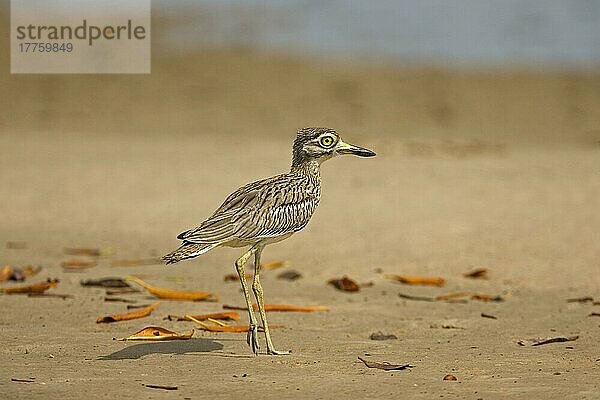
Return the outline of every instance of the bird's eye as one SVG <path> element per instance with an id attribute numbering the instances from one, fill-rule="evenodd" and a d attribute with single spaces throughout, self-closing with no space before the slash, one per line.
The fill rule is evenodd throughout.
<path id="1" fill-rule="evenodd" d="M 330 136 L 325 136 L 320 139 L 320 144 L 324 147 L 330 147 L 333 145 L 334 141 L 332 137 Z"/>

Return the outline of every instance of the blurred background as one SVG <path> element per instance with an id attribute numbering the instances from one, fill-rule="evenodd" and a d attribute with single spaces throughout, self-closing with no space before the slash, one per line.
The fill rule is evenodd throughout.
<path id="1" fill-rule="evenodd" d="M 9 71 L 9 8 L 6 0 L 2 4 L 0 83 L 1 178 L 7 191 L 1 195 L 0 230 L 5 238 L 122 244 L 134 252 L 163 252 L 177 245 L 174 235 L 204 219 L 230 191 L 244 183 L 288 169 L 293 134 L 303 126 L 322 125 L 335 128 L 349 141 L 378 151 L 378 160 L 347 160 L 326 167 L 324 202 L 308 236 L 285 247 L 288 254 L 330 237 L 332 223 L 341 226 L 338 247 L 349 255 L 348 265 L 396 263 L 398 251 L 406 265 L 433 267 L 494 261 L 515 267 L 540 254 L 569 269 L 596 262 L 599 252 L 592 240 L 598 226 L 598 159 L 600 147 L 600 2 L 596 0 L 511 0 L 331 1 L 152 0 L 152 73 L 148 75 L 11 75 Z M 365 227 L 381 236 L 376 243 L 360 241 Z M 317 246 L 307 259 L 316 261 L 332 249 Z"/>

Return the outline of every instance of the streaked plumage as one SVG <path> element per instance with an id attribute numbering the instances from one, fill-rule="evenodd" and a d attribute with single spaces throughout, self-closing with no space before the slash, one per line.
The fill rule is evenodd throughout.
<path id="1" fill-rule="evenodd" d="M 233 192 L 214 213 L 197 227 L 184 232 L 176 237 L 184 242 L 177 250 L 162 257 L 167 265 L 203 254 L 218 246 L 240 247 L 251 246 L 249 251 L 242 256 L 236 263 L 240 275 L 244 274 L 243 265 L 250 256 L 255 255 L 255 280 L 253 286 L 259 305 L 267 338 L 267 349 L 269 354 L 279 354 L 272 346 L 264 313 L 260 308 L 262 301 L 262 290 L 258 276 L 260 265 L 260 254 L 265 246 L 285 239 L 306 226 L 318 206 L 321 194 L 320 163 L 338 154 L 353 154 L 365 157 L 374 156 L 372 151 L 344 143 L 334 130 L 326 128 L 306 128 L 299 131 L 293 146 L 292 166 L 290 172 L 248 184 Z M 250 310 L 251 329 L 248 340 L 256 354 L 258 347 L 255 318 Z M 242 285 L 248 302 L 249 297 L 245 279 L 241 276 Z"/>

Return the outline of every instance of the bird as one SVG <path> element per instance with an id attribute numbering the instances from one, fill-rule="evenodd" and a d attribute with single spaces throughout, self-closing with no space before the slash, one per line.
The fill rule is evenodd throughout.
<path id="1" fill-rule="evenodd" d="M 230 194 L 218 209 L 197 227 L 183 232 L 176 237 L 182 241 L 179 248 L 161 258 L 168 265 L 200 256 L 217 247 L 248 247 L 247 251 L 235 261 L 235 267 L 239 276 L 249 315 L 249 327 L 246 341 L 255 355 L 259 353 L 258 322 L 254 312 L 250 291 L 245 276 L 244 266 L 250 258 L 254 256 L 254 275 L 251 287 L 255 297 L 266 340 L 267 354 L 272 355 L 290 354 L 290 351 L 279 351 L 274 348 L 268 326 L 263 297 L 263 289 L 260 282 L 261 256 L 265 246 L 282 241 L 301 230 L 308 224 L 320 201 L 321 195 L 321 182 L 320 167 L 323 162 L 339 155 L 354 155 L 362 157 L 372 157 L 376 155 L 372 150 L 346 143 L 334 129 L 322 127 L 308 127 L 299 130 L 293 143 L 291 168 L 289 172 L 247 184 Z"/>

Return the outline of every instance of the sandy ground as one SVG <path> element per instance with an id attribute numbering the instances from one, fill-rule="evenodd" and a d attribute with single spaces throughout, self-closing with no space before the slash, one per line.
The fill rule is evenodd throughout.
<path id="1" fill-rule="evenodd" d="M 290 137 L 236 144 L 222 138 L 189 138 L 185 144 L 168 138 L 154 140 L 39 135 L 2 137 L 1 181 L 10 189 L 2 192 L 1 242 L 26 240 L 27 249 L 1 249 L 3 264 L 40 264 L 45 269 L 30 282 L 59 277 L 61 283 L 53 292 L 74 295 L 73 300 L 0 295 L 0 322 L 5 340 L 1 352 L 0 389 L 7 398 L 79 398 L 84 394 L 108 398 L 179 398 L 232 397 L 257 391 L 266 398 L 304 397 L 315 398 L 380 398 L 391 395 L 412 398 L 599 398 L 599 318 L 587 316 L 598 306 L 565 302 L 568 298 L 599 295 L 597 230 L 600 225 L 598 212 L 600 162 L 597 150 L 506 148 L 502 153 L 459 157 L 448 155 L 410 155 L 411 146 L 401 141 L 385 147 L 380 137 L 364 135 L 359 142 L 380 152 L 376 159 L 341 158 L 324 164 L 324 199 L 314 219 L 304 233 L 266 249 L 264 260 L 285 260 L 304 277 L 294 283 L 277 279 L 278 270 L 266 271 L 263 280 L 268 302 L 330 306 L 330 312 L 307 314 L 271 313 L 271 323 L 285 327 L 273 330 L 275 344 L 294 353 L 283 357 L 251 356 L 243 334 L 198 333 L 191 341 L 164 343 L 128 343 L 111 341 L 151 324 L 181 331 L 189 330 L 192 323 L 163 321 L 165 315 L 219 311 L 222 304 L 243 304 L 238 284 L 222 282 L 239 250 L 221 249 L 169 269 L 160 266 L 110 267 L 111 259 L 150 257 L 176 247 L 175 234 L 205 217 L 230 190 L 241 183 L 287 168 Z M 104 290 L 79 287 L 80 279 L 136 274 L 159 286 L 216 291 L 222 296 L 219 303 L 163 302 L 152 317 L 113 324 L 95 324 L 96 316 L 125 311 L 125 304 L 103 302 Z M 113 247 L 115 254 L 84 273 L 62 272 L 63 247 Z M 504 303 L 430 303 L 400 299 L 397 293 L 430 296 L 455 290 L 471 290 L 505 297 Z M 405 286 L 384 279 L 382 272 L 446 277 L 448 284 L 442 288 Z M 355 294 L 340 292 L 325 284 L 328 279 L 345 274 L 372 285 Z M 579 335 L 578 341 L 534 347 L 518 347 L 517 340 L 551 335 Z M 366 355 L 369 360 L 415 365 L 412 370 L 389 372 L 367 369 L 356 357 Z M 469 280 L 460 275 L 478 265 L 490 268 L 490 280 Z M 370 341 L 371 331 L 397 334 L 398 340 Z M 147 388 L 143 384 L 177 385 L 179 390 L 170 392 Z M 36 383 L 12 383 L 10 378 L 32 378 Z M 133 295 L 139 305 L 151 301 L 143 295 Z M 445 374 L 456 375 L 458 382 L 441 381 Z M 482 312 L 497 316 L 496 320 L 480 317 Z"/>
<path id="2" fill-rule="evenodd" d="M 0 323 L 4 340 L 0 350 L 0 398 L 226 398 L 250 395 L 265 398 L 353 398 L 600 399 L 600 318 L 587 316 L 600 306 L 566 302 L 572 297 L 591 296 L 600 301 L 600 248 L 598 244 L 600 191 L 600 90 L 598 74 L 522 71 L 449 71 L 427 68 L 398 69 L 327 60 L 256 55 L 248 52 L 208 50 L 194 55 L 163 56 L 155 49 L 151 76 L 11 76 L 2 62 L 0 108 L 0 264 L 43 266 L 42 273 L 28 282 L 59 278 L 61 284 L 50 292 L 74 295 L 71 300 L 0 295 Z M 152 324 L 182 332 L 191 329 L 192 323 L 164 321 L 165 315 L 219 311 L 223 304 L 243 304 L 238 284 L 223 282 L 240 250 L 218 249 L 198 259 L 173 266 L 111 267 L 113 259 L 157 257 L 177 247 L 176 235 L 207 217 L 232 190 L 249 181 L 284 171 L 289 167 L 291 142 L 298 127 L 315 124 L 336 127 L 347 141 L 376 150 L 376 159 L 341 158 L 324 164 L 323 201 L 307 230 L 265 250 L 264 260 L 285 260 L 304 277 L 293 282 L 277 279 L 280 270 L 265 271 L 263 279 L 267 302 L 329 306 L 331 311 L 311 314 L 271 313 L 275 346 L 294 352 L 285 357 L 252 356 L 243 335 L 197 332 L 193 340 L 161 343 L 132 343 L 112 341 Z M 222 297 L 220 303 L 163 302 L 150 318 L 96 325 L 97 316 L 125 311 L 125 304 L 104 302 L 104 290 L 80 287 L 81 279 L 135 274 L 158 286 L 215 291 Z M 66 247 L 112 248 L 114 254 L 83 273 L 64 272 L 60 265 Z M 424 302 L 401 299 L 398 294 L 434 296 L 459 289 L 503 296 L 505 302 Z M 449 282 L 442 288 L 407 286 L 384 279 L 387 272 L 444 277 Z M 356 293 L 339 292 L 325 282 L 343 275 L 374 284 Z M 579 335 L 577 341 L 522 348 L 517 340 L 554 335 Z M 410 370 L 388 372 L 366 368 L 357 358 L 415 366 Z M 489 280 L 468 280 L 461 275 L 477 266 L 490 269 Z M 398 340 L 372 341 L 368 336 L 377 330 L 396 335 Z M 146 388 L 145 384 L 174 385 L 177 392 Z M 25 249 L 7 248 L 8 241 L 25 241 Z M 152 301 L 141 294 L 127 296 L 141 304 Z M 457 382 L 442 381 L 446 374 L 456 375 Z M 10 378 L 31 379 L 32 383 L 13 382 Z"/>

